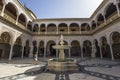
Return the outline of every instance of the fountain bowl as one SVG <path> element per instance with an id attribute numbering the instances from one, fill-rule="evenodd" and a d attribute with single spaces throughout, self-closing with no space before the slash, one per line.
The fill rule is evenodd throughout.
<path id="1" fill-rule="evenodd" d="M 68 49 L 72 46 L 64 45 L 56 45 L 51 47 L 55 48 L 53 49 Z"/>
<path id="2" fill-rule="evenodd" d="M 68 72 L 73 71 L 78 71 L 78 66 L 76 64 L 76 60 L 74 59 L 69 59 L 67 58 L 63 60 L 56 58 L 51 58 L 53 59 L 49 59 L 48 62 L 47 70 L 49 71 L 53 71 L 57 72 L 55 71 L 60 72 L 65 72 L 70 71 Z"/>

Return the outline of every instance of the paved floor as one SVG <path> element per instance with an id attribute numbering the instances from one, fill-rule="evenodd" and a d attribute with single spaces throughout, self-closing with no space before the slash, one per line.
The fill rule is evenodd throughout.
<path id="1" fill-rule="evenodd" d="M 97 59 L 78 59 L 78 61 L 79 71 L 75 72 L 70 72 L 60 73 L 60 72 L 58 73 L 45 71 L 45 67 L 44 67 L 46 64 L 46 62 L 41 59 L 39 60 L 38 65 L 36 65 L 34 64 L 34 60 L 30 59 L 26 59 L 20 60 L 21 59 L 16 59 L 8 63 L 6 60 L 1 60 L 0 63 L 0 80 L 120 80 L 120 62 L 118 61 L 103 60 Z"/>

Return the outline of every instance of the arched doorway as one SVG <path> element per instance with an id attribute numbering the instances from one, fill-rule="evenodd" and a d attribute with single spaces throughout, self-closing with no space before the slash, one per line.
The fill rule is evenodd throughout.
<path id="1" fill-rule="evenodd" d="M 104 37 L 101 38 L 101 42 L 102 46 L 101 44 L 102 54 L 103 58 L 110 58 L 111 60 L 110 48 L 107 42 L 107 39 Z"/>
<path id="2" fill-rule="evenodd" d="M 71 56 L 74 57 L 72 56 L 80 57 L 81 56 L 81 52 L 80 43 L 76 40 L 75 40 L 71 42 L 71 47 L 72 45 L 71 50 Z"/>
<path id="3" fill-rule="evenodd" d="M 51 40 L 50 42 L 49 40 L 46 47 L 47 51 L 46 49 L 47 53 L 47 56 L 50 57 L 56 57 L 56 50 L 52 48 L 54 47 L 51 47 L 57 44 L 55 42 Z"/>
<path id="4" fill-rule="evenodd" d="M 30 50 L 29 41 L 28 39 L 26 42 L 26 45 L 24 47 L 24 57 L 29 57 Z"/>
<path id="5" fill-rule="evenodd" d="M 11 37 L 9 33 L 7 32 L 5 32 L 1 34 L 0 39 L 0 59 L 4 59 L 2 58 L 8 59 L 9 58 L 9 54 L 11 46 L 10 43 Z"/>
<path id="6" fill-rule="evenodd" d="M 13 58 L 21 57 L 22 53 L 22 49 L 23 49 L 22 45 L 22 41 L 21 37 L 18 37 L 16 40 L 15 45 L 13 47 Z"/>
<path id="7" fill-rule="evenodd" d="M 44 41 L 40 41 L 39 44 L 39 48 L 38 53 L 39 57 L 43 57 L 44 55 Z"/>
<path id="8" fill-rule="evenodd" d="M 37 50 L 37 41 L 35 39 L 33 42 L 33 58 L 37 52 L 38 48 Z"/>
<path id="9" fill-rule="evenodd" d="M 92 45 L 90 41 L 88 40 L 87 40 L 83 42 L 83 56 L 86 57 L 91 57 L 92 49 Z"/>
<path id="10" fill-rule="evenodd" d="M 113 44 L 112 45 L 114 58 L 116 59 L 120 59 L 120 33 L 116 32 L 114 32 L 112 36 L 112 40 Z"/>
<path id="11" fill-rule="evenodd" d="M 96 50 L 96 54 L 95 52 L 96 56 L 96 57 L 100 58 L 100 48 L 98 44 L 98 42 L 95 38 L 94 43 Z"/>

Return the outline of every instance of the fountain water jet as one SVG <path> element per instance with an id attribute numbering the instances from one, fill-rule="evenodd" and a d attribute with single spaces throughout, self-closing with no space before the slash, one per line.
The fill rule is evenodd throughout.
<path id="1" fill-rule="evenodd" d="M 68 49 L 72 46 L 66 45 L 64 45 L 64 40 L 63 35 L 61 35 L 60 40 L 60 45 L 56 45 L 52 47 L 55 49 L 58 49 L 59 51 L 59 58 L 53 58 L 48 60 L 47 70 L 52 71 L 58 71 L 62 72 L 69 71 L 78 71 L 78 68 L 76 64 L 76 60 L 74 59 L 69 59 L 65 58 L 65 55 L 64 50 L 66 49 Z"/>

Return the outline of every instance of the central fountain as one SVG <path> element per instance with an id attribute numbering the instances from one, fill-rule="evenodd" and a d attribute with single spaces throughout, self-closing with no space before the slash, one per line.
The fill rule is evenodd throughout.
<path id="1" fill-rule="evenodd" d="M 51 46 L 55 49 L 58 49 L 59 51 L 59 58 L 53 58 L 48 60 L 47 70 L 52 71 L 57 71 L 61 72 L 70 71 L 78 71 L 78 68 L 76 64 L 76 60 L 75 59 L 65 58 L 65 55 L 64 50 L 67 49 L 68 49 L 72 46 L 66 45 L 64 45 L 64 40 L 63 35 L 61 35 L 60 40 L 60 45 Z"/>

